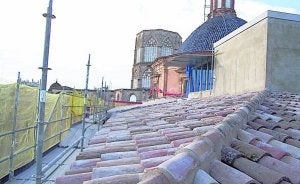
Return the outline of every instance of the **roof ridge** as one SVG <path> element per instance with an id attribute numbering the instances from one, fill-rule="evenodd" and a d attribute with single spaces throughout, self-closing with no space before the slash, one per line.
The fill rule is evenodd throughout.
<path id="1" fill-rule="evenodd" d="M 250 113 L 255 112 L 258 107 L 270 93 L 270 90 L 265 90 L 255 96 L 248 102 L 244 105 L 238 109 L 232 114 L 228 115 L 221 123 L 213 128 L 209 131 L 193 141 L 193 142 L 184 147 L 180 147 L 177 151 L 175 156 L 169 160 L 164 162 L 158 166 L 152 169 L 148 169 L 145 173 L 142 180 L 139 184 L 149 184 L 154 183 L 158 181 L 167 181 L 170 183 L 189 183 L 194 179 L 196 172 L 200 169 L 208 172 L 209 163 L 214 160 L 221 160 L 221 151 L 223 143 L 226 142 L 229 146 L 229 141 L 233 138 L 233 134 L 237 135 L 237 131 L 241 126 L 247 122 Z"/>

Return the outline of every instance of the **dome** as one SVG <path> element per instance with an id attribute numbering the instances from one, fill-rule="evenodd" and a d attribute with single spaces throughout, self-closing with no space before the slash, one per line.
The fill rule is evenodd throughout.
<path id="1" fill-rule="evenodd" d="M 54 90 L 62 90 L 62 86 L 56 81 L 55 83 L 51 84 L 48 91 L 51 92 Z"/>
<path id="2" fill-rule="evenodd" d="M 223 15 L 219 16 L 216 16 L 208 20 L 197 28 L 196 30 L 192 32 L 190 36 L 185 40 L 179 49 L 178 53 L 192 52 L 201 51 L 213 50 L 212 49 L 213 44 L 233 31 L 246 23 L 246 21 L 233 15 Z"/>

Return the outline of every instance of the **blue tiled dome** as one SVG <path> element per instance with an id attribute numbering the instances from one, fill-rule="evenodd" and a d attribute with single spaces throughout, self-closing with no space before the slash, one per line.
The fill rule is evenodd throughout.
<path id="1" fill-rule="evenodd" d="M 217 16 L 210 19 L 201 25 L 194 31 L 191 34 L 183 43 L 180 48 L 179 47 L 178 53 L 190 52 L 201 51 L 211 50 L 212 48 L 212 44 L 216 42 L 230 33 L 241 26 L 246 23 L 246 21 L 233 15 L 224 15 L 222 16 Z"/>

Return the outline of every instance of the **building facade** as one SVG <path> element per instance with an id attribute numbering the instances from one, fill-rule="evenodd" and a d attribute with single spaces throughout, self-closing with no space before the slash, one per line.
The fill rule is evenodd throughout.
<path id="1" fill-rule="evenodd" d="M 177 52 L 177 51 L 181 45 L 182 41 L 181 37 L 178 33 L 161 29 L 156 29 L 152 30 L 144 30 L 137 34 L 136 38 L 134 56 L 134 63 L 132 68 L 132 72 L 131 89 L 150 89 L 150 80 L 151 70 L 149 66 L 154 62 L 156 58 L 171 55 Z"/>
<path id="2" fill-rule="evenodd" d="M 188 38 L 184 41 L 176 53 L 176 54 L 166 57 L 157 59 L 151 66 L 153 69 L 151 85 L 151 90 L 156 92 L 156 96 L 161 97 L 161 96 L 178 95 L 187 95 L 192 92 L 207 91 L 212 89 L 214 75 L 213 70 L 214 66 L 213 59 L 214 52 L 213 48 L 213 44 L 246 23 L 246 21 L 237 17 L 234 7 L 235 1 L 233 0 L 210 0 L 210 13 L 208 16 L 208 20 L 202 24 L 190 34 Z M 174 81 L 180 82 L 179 84 L 175 82 Z"/>

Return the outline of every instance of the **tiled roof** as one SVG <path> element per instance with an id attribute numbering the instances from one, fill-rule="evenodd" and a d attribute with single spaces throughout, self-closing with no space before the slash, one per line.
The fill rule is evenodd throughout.
<path id="1" fill-rule="evenodd" d="M 217 16 L 210 19 L 201 25 L 195 30 L 191 33 L 191 34 L 183 43 L 179 49 L 177 53 L 194 52 L 199 51 L 212 50 L 212 48 L 213 44 L 233 31 L 246 23 L 246 21 L 233 15 L 225 15 L 221 16 Z"/>
<path id="2" fill-rule="evenodd" d="M 119 113 L 112 116 L 99 132 L 90 140 L 89 145 L 77 158 L 66 175 L 57 178 L 55 183 L 79 183 L 90 184 L 99 183 L 103 184 L 108 183 L 112 184 L 117 183 L 164 184 L 185 183 L 206 184 L 221 183 L 228 184 L 259 183 L 300 183 L 300 96 L 287 93 L 271 93 L 265 91 L 261 93 L 255 93 L 232 96 L 226 96 L 203 99 L 180 100 L 154 106 L 150 106 Z"/>

